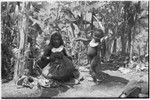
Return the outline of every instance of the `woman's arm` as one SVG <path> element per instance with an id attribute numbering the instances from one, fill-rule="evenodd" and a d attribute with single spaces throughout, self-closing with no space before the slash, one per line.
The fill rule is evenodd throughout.
<path id="1" fill-rule="evenodd" d="M 51 54 L 51 50 L 47 49 L 44 51 L 44 53 L 41 58 L 37 61 L 37 63 L 40 67 L 41 68 L 43 69 L 50 61 L 48 58 Z"/>
<path id="2" fill-rule="evenodd" d="M 72 57 L 67 54 L 65 49 L 63 49 L 63 51 L 64 55 L 70 59 L 71 61 L 72 59 Z"/>

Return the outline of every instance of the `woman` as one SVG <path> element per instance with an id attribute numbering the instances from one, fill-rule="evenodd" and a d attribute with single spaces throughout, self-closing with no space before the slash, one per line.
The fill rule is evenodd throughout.
<path id="1" fill-rule="evenodd" d="M 56 32 L 53 32 L 50 39 L 50 43 L 44 53 L 44 54 L 41 59 L 38 63 L 39 67 L 40 65 L 42 69 L 43 67 L 42 74 L 43 76 L 47 78 L 53 79 L 58 81 L 62 81 L 61 82 L 72 80 L 71 79 L 79 77 L 79 73 L 77 69 L 74 66 L 72 62 L 72 60 L 70 56 L 68 56 L 64 47 L 64 43 L 61 35 L 58 31 L 54 31 Z"/>

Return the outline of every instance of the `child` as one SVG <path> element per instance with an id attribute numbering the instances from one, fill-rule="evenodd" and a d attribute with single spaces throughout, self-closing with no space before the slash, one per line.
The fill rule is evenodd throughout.
<path id="1" fill-rule="evenodd" d="M 102 51 L 106 51 L 104 50 L 105 48 L 105 44 L 103 41 L 101 44 L 103 45 L 101 45 L 99 50 L 98 49 L 98 45 L 100 44 L 100 40 L 103 36 L 103 31 L 101 30 L 97 30 L 99 31 L 95 31 L 93 37 L 93 38 L 89 44 L 88 49 L 87 55 L 88 57 L 89 62 L 91 63 L 91 62 L 95 56 L 96 56 L 98 51 L 100 51 L 101 50 L 102 55 L 101 53 L 101 59 L 104 55 L 106 53 Z"/>
<path id="2" fill-rule="evenodd" d="M 103 77 L 106 75 L 102 74 L 100 70 L 97 71 L 97 68 L 99 69 L 101 69 L 97 67 L 100 67 L 101 67 L 102 56 L 101 52 L 102 54 L 102 49 L 103 45 L 100 44 L 102 44 L 101 41 L 100 41 L 103 36 L 103 31 L 101 30 L 97 30 L 99 31 L 95 31 L 94 34 L 93 38 L 89 44 L 88 51 L 87 55 L 88 53 L 88 59 L 90 63 L 90 73 L 92 77 L 94 82 L 97 82 L 97 78 L 100 78 L 100 80 L 104 80 L 102 79 L 106 77 Z"/>

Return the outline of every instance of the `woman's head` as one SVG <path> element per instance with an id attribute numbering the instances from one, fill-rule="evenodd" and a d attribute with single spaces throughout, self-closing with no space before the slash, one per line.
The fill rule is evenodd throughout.
<path id="1" fill-rule="evenodd" d="M 64 45 L 64 44 L 61 34 L 57 31 L 56 31 L 52 33 L 50 40 L 50 45 L 53 47 L 57 48 L 62 45 Z"/>

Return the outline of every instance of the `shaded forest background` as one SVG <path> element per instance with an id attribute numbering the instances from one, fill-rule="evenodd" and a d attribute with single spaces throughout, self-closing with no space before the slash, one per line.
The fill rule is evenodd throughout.
<path id="1" fill-rule="evenodd" d="M 132 68 L 136 65 L 140 64 L 140 68 L 144 64 L 148 63 L 148 18 L 149 14 L 148 9 L 148 2 L 144 1 L 88 1 L 58 1 L 54 2 L 48 1 L 42 2 L 1 2 L 1 43 L 2 51 L 1 49 L 2 59 L 2 65 L 1 69 L 2 73 L 2 78 L 4 81 L 13 79 L 16 80 L 23 75 L 24 69 L 32 70 L 36 61 L 42 56 L 43 52 L 47 45 L 48 45 L 51 33 L 55 30 L 57 30 L 61 32 L 67 51 L 67 53 L 73 57 L 73 61 L 76 66 L 87 65 L 87 58 L 86 54 L 89 41 L 92 37 L 92 33 L 97 29 L 101 29 L 104 31 L 104 35 L 106 44 L 106 52 L 105 56 L 106 64 L 110 63 L 115 66 L 119 65 L 120 66 L 124 65 Z"/>

